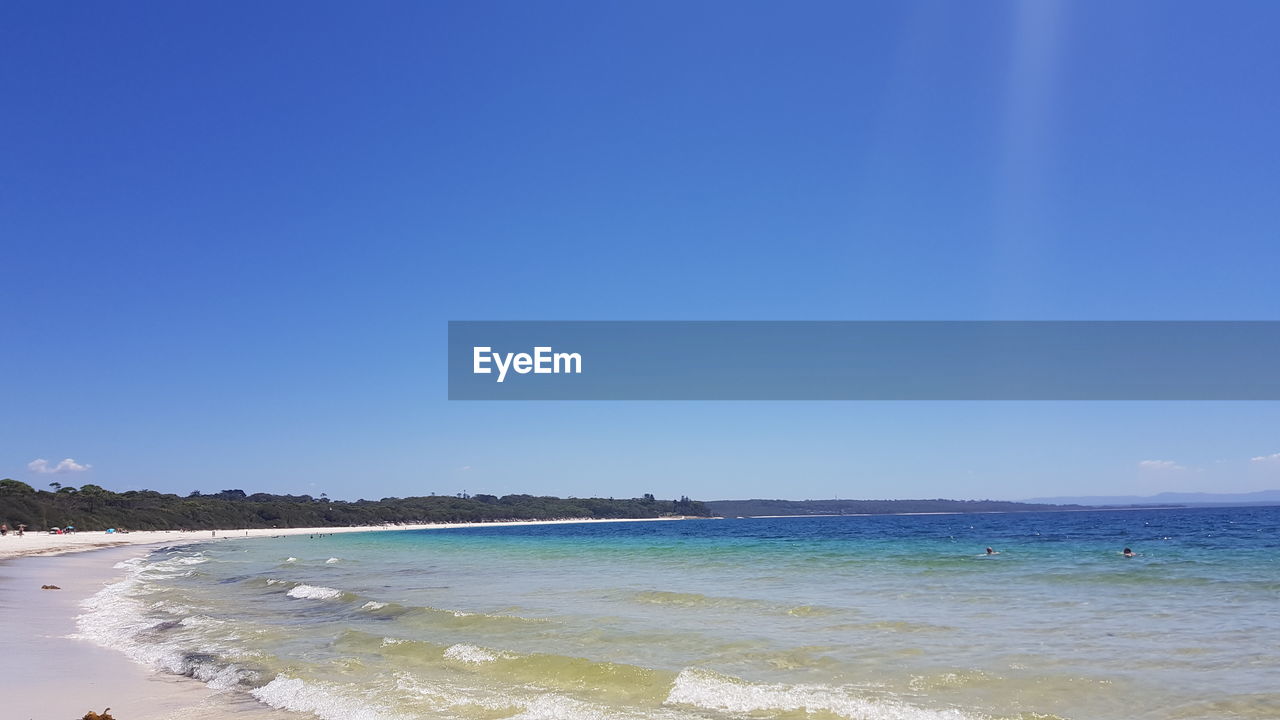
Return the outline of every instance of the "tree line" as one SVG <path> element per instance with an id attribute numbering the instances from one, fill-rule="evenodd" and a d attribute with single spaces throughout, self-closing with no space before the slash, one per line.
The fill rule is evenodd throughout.
<path id="1" fill-rule="evenodd" d="M 485 494 L 446 496 L 390 497 L 377 500 L 345 501 L 307 495 L 248 494 L 238 488 L 208 495 L 197 492 L 184 496 L 147 490 L 114 492 L 95 485 L 38 490 L 18 480 L 0 479 L 0 520 L 12 528 L 24 523 L 31 532 L 70 525 L 82 530 L 128 529 L 133 530 L 176 530 L 358 526 L 392 524 L 593 518 L 618 519 L 672 516 L 709 516 L 706 504 L 683 497 L 677 500 L 657 500 L 651 493 L 632 499 L 596 498 L 564 498 L 519 494 L 499 496 Z"/>

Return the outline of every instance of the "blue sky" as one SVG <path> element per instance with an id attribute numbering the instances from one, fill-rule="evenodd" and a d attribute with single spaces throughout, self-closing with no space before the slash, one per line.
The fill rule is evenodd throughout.
<path id="1" fill-rule="evenodd" d="M 0 477 L 184 492 L 229 488 L 351 497 L 487 491 L 617 496 L 687 494 L 697 497 L 1020 497 L 1189 490 L 1242 491 L 1280 486 L 1280 408 L 1278 403 L 456 403 L 445 401 L 446 320 L 469 319 L 1280 319 L 1280 134 L 1276 3 L 1063 2 L 763 3 L 0 3 L 0 87 L 6 106 L 0 138 L 0 409 Z M 88 469 L 44 473 L 66 457 Z"/>

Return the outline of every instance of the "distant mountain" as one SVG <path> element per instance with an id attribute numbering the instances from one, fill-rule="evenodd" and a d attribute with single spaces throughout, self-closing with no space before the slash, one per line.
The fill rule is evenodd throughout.
<path id="1" fill-rule="evenodd" d="M 1073 504 L 1089 506 L 1142 505 L 1162 505 L 1245 504 L 1280 504 L 1280 490 L 1265 490 L 1248 493 L 1189 493 L 1165 492 L 1149 496 L 1089 496 L 1036 498 L 1025 501 L 1032 503 Z"/>
<path id="2" fill-rule="evenodd" d="M 808 500 L 802 501 L 771 499 L 708 501 L 704 503 L 708 510 L 717 515 L 731 517 L 786 515 L 808 515 L 938 513 L 1023 512 L 1082 509 L 1049 504 L 986 500 L 919 499 L 915 500 Z"/>

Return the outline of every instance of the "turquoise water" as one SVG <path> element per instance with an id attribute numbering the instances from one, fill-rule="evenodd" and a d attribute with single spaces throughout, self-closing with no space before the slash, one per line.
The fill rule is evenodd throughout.
<path id="1" fill-rule="evenodd" d="M 83 634 L 167 671 L 192 675 L 228 692 L 251 694 L 266 704 L 332 718 L 834 718 L 1276 718 L 1280 708 L 1280 507 L 1113 512 L 748 519 L 475 528 L 228 541 L 167 550 L 128 563 L 128 579 L 99 593 L 80 622 Z"/>

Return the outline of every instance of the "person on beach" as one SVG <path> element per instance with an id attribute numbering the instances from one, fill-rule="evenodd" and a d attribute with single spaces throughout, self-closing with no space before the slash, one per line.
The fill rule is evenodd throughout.
<path id="1" fill-rule="evenodd" d="M 1123 557 L 1131 558 L 1135 556 L 1135 554 L 1129 547 L 1125 547 L 1122 552 Z"/>

